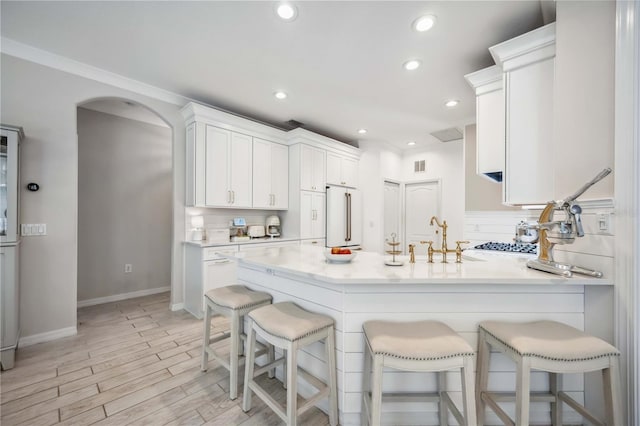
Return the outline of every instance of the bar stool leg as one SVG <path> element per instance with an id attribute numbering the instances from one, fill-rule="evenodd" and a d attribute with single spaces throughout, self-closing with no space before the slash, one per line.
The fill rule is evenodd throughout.
<path id="1" fill-rule="evenodd" d="M 287 374 L 287 426 L 296 426 L 297 422 L 297 346 L 296 342 L 292 342 L 287 352 L 287 362 L 286 366 Z"/>
<path id="2" fill-rule="evenodd" d="M 267 343 L 267 355 L 268 359 L 267 363 L 271 363 L 276 360 L 275 359 L 275 353 L 274 346 L 271 344 Z M 275 377 L 276 367 L 274 367 L 268 371 L 268 378 L 272 379 Z"/>
<path id="3" fill-rule="evenodd" d="M 230 399 L 234 401 L 237 397 L 238 377 L 239 351 L 239 341 L 241 341 L 239 335 L 240 321 L 240 317 L 236 311 L 233 311 L 231 318 L 231 324 L 230 361 Z"/>
<path id="4" fill-rule="evenodd" d="M 526 357 L 522 357 L 517 361 L 516 378 L 516 420 L 515 422 L 516 426 L 528 426 L 529 424 L 530 387 L 530 360 Z"/>
<path id="5" fill-rule="evenodd" d="M 336 426 L 338 423 L 338 411 L 337 388 L 336 356 L 335 347 L 335 332 L 333 327 L 330 327 L 325 342 L 326 352 L 328 373 L 330 393 L 329 394 L 329 421 L 331 426 Z"/>
<path id="6" fill-rule="evenodd" d="M 438 382 L 439 406 L 439 422 L 440 426 L 448 426 L 448 406 L 444 397 L 444 395 L 446 392 L 446 371 L 441 371 L 436 373 Z"/>
<path id="7" fill-rule="evenodd" d="M 558 394 L 561 390 L 562 386 L 562 375 L 557 373 L 549 373 L 550 391 L 555 396 L 555 401 L 551 403 L 551 418 L 553 426 L 562 426 L 562 400 L 558 399 Z"/>
<path id="8" fill-rule="evenodd" d="M 286 389 L 287 389 L 287 369 L 286 365 L 283 365 L 283 388 Z M 283 349 L 283 356 L 285 360 L 288 359 L 287 356 L 287 350 L 285 349 Z"/>
<path id="9" fill-rule="evenodd" d="M 610 356 L 610 367 L 602 370 L 602 375 L 603 379 L 605 400 L 606 420 L 608 426 L 613 426 L 622 424 L 622 407 L 620 395 L 619 362 L 618 356 Z"/>
<path id="10" fill-rule="evenodd" d="M 482 393 L 488 391 L 488 378 L 490 355 L 490 348 L 488 343 L 486 340 L 486 333 L 483 329 L 479 329 L 479 343 L 477 359 L 476 384 L 476 408 L 477 422 L 478 426 L 483 426 L 485 417 L 485 405 L 482 399 Z"/>
<path id="11" fill-rule="evenodd" d="M 371 395 L 371 420 L 370 424 L 373 426 L 379 426 L 381 423 L 382 390 L 383 362 L 383 355 L 372 354 L 373 360 L 372 388 Z"/>
<path id="12" fill-rule="evenodd" d="M 240 337 L 238 340 L 238 347 L 239 345 L 238 354 L 239 356 L 243 356 L 245 353 L 244 348 L 245 344 L 245 340 Z M 239 326 L 238 328 L 239 334 L 237 335 L 242 336 L 244 333 L 244 325 L 245 319 L 244 321 L 244 316 L 240 316 L 239 319 Z"/>
<path id="13" fill-rule="evenodd" d="M 370 420 L 370 406 L 371 400 L 369 396 L 369 393 L 371 389 L 371 378 L 372 356 L 368 343 L 365 338 L 364 347 L 364 361 L 363 370 L 362 393 L 361 423 L 364 426 L 368 425 Z"/>
<path id="14" fill-rule="evenodd" d="M 474 363 L 472 357 L 465 357 L 464 361 L 464 365 L 462 369 L 462 380 L 463 402 L 463 406 L 466 423 L 467 426 L 473 426 L 477 424 L 474 387 L 474 374 L 473 376 Z"/>
<path id="15" fill-rule="evenodd" d="M 245 413 L 251 409 L 251 393 L 250 384 L 253 379 L 255 362 L 256 333 L 251 320 L 249 320 L 249 333 L 247 337 L 247 355 L 245 361 L 245 369 L 244 388 L 242 409 Z"/>
<path id="16" fill-rule="evenodd" d="M 211 325 L 211 309 L 208 304 L 205 303 L 204 322 L 203 342 L 201 364 L 201 371 L 207 371 L 208 361 L 208 354 L 207 349 L 209 345 Z"/>

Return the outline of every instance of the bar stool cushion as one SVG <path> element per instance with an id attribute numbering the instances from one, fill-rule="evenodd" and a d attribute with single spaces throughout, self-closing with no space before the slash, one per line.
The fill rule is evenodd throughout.
<path id="1" fill-rule="evenodd" d="M 374 354 L 389 356 L 403 359 L 420 360 L 435 360 L 463 356 L 474 356 L 474 349 L 453 330 L 445 324 L 438 321 L 395 322 L 375 320 L 366 322 L 363 326 L 366 338 Z"/>
<path id="2" fill-rule="evenodd" d="M 615 347 L 600 339 L 589 335 L 568 325 L 552 321 L 539 321 L 524 323 L 513 323 L 493 321 L 485 321 L 478 325 L 490 335 L 519 355 L 542 358 L 557 361 L 582 361 L 615 355 L 619 355 L 619 351 Z"/>
<path id="3" fill-rule="evenodd" d="M 244 309 L 273 300 L 270 294 L 262 292 L 254 291 L 242 285 L 232 285 L 211 290 L 205 293 L 205 296 L 215 304 L 224 307 L 236 310 Z"/>
<path id="4" fill-rule="evenodd" d="M 291 302 L 282 302 L 259 308 L 250 312 L 248 315 L 256 324 L 268 333 L 280 338 L 291 341 L 295 341 L 328 327 L 334 324 L 333 319 L 327 316 L 306 311 L 295 304 Z"/>

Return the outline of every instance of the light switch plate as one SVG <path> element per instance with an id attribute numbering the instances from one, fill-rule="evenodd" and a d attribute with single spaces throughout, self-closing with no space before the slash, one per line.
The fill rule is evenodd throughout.
<path id="1" fill-rule="evenodd" d="M 47 228 L 46 224 L 21 224 L 21 236 L 42 236 L 47 235 Z"/>

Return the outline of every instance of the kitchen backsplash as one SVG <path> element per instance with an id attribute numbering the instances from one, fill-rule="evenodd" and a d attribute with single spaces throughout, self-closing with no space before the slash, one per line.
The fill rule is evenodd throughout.
<path id="1" fill-rule="evenodd" d="M 613 277 L 615 238 L 613 200 L 578 201 L 583 210 L 582 219 L 585 236 L 580 238 L 576 238 L 574 244 L 556 245 L 554 249 L 554 259 L 559 262 L 568 263 L 596 270 L 602 271 L 605 277 Z M 468 247 L 487 241 L 508 242 L 513 242 L 515 234 L 515 225 L 522 220 L 529 221 L 538 221 L 541 210 L 522 210 L 513 212 L 503 211 L 465 211 L 464 239 L 471 242 Z M 604 220 L 606 229 L 601 229 L 601 224 Z"/>
<path id="2" fill-rule="evenodd" d="M 277 211 L 255 210 L 228 209 L 217 209 L 195 208 L 186 208 L 185 223 L 185 239 L 190 241 L 192 228 L 191 219 L 194 216 L 202 216 L 204 221 L 204 229 L 208 228 L 229 228 L 229 224 L 234 218 L 241 217 L 245 219 L 247 225 L 264 225 L 267 217 L 273 215 L 278 215 L 282 220 L 282 212 Z"/>

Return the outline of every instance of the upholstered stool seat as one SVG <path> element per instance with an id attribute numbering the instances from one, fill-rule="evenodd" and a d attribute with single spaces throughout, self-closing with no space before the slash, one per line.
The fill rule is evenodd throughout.
<path id="1" fill-rule="evenodd" d="M 247 349 L 248 353 L 245 369 L 245 376 L 243 402 L 243 411 L 249 411 L 251 407 L 251 391 L 262 399 L 287 425 L 296 425 L 298 416 L 314 406 L 316 402 L 325 397 L 329 398 L 329 421 L 332 426 L 337 425 L 337 383 L 334 320 L 327 316 L 309 312 L 290 302 L 283 302 L 255 309 L 248 314 L 250 326 Z M 328 372 L 328 385 L 297 366 L 297 349 L 321 340 L 325 340 L 326 356 Z M 286 411 L 282 409 L 279 403 L 257 384 L 254 378 L 286 361 L 285 380 L 287 391 Z M 254 362 L 254 349 L 257 335 L 272 345 L 283 350 L 284 356 L 256 370 Z M 298 409 L 297 403 L 297 378 L 298 374 L 319 391 Z"/>
<path id="2" fill-rule="evenodd" d="M 397 401 L 416 400 L 416 396 L 426 401 L 439 402 L 440 425 L 447 424 L 448 408 L 461 425 L 475 425 L 476 421 L 473 384 L 474 350 L 469 344 L 449 327 L 441 322 L 424 320 L 412 322 L 370 321 L 364 323 L 365 348 L 363 384 L 362 424 L 380 425 L 381 419 L 381 410 L 383 397 L 382 388 L 383 368 L 390 368 L 418 372 L 438 372 L 438 393 L 393 393 L 392 400 Z M 445 370 L 461 369 L 463 394 L 464 416 L 454 404 L 445 389 Z"/>
<path id="3" fill-rule="evenodd" d="M 209 354 L 230 371 L 230 388 L 229 393 L 230 399 L 237 399 L 238 368 L 243 362 L 243 339 L 247 338 L 243 332 L 244 316 L 253 309 L 271 304 L 272 298 L 270 294 L 251 290 L 241 285 L 231 285 L 208 291 L 205 295 L 204 336 L 201 367 L 202 371 L 206 371 Z M 221 315 L 230 318 L 230 331 L 211 338 L 210 336 L 211 324 L 211 317 L 215 314 Z M 210 346 L 226 338 L 230 338 L 230 350 L 229 357 L 223 357 Z M 259 354 L 270 351 L 270 357 L 273 351 L 261 345 Z"/>
<path id="4" fill-rule="evenodd" d="M 621 425 L 619 377 L 618 365 L 619 351 L 613 346 L 604 341 L 565 324 L 552 321 L 539 321 L 523 323 L 515 323 L 495 321 L 486 321 L 479 324 L 479 343 L 476 399 L 478 406 L 479 425 L 483 425 L 485 404 L 489 405 L 505 424 L 515 424 L 497 404 L 501 401 L 514 400 L 513 396 L 489 392 L 487 388 L 490 350 L 492 348 L 502 352 L 517 363 L 515 400 L 516 404 L 516 425 L 528 425 L 530 400 L 551 402 L 552 425 L 562 425 L 562 402 L 566 403 L 590 421 L 598 424 L 602 424 L 590 412 L 561 390 L 561 373 L 579 373 L 602 370 L 605 389 L 606 425 Z M 530 369 L 546 371 L 550 373 L 550 393 L 530 396 Z"/>

